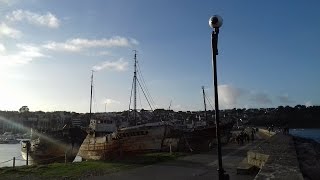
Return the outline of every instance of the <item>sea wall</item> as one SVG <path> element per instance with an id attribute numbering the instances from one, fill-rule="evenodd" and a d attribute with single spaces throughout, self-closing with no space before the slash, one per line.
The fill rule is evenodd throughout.
<path id="1" fill-rule="evenodd" d="M 320 175 L 320 144 L 312 139 L 308 139 L 304 138 L 294 137 L 294 141 L 301 171 L 305 179 L 311 179 L 309 180 L 315 179 L 319 179 Z"/>
<path id="2" fill-rule="evenodd" d="M 258 145 L 247 153 L 248 163 L 257 167 L 261 169 L 257 175 L 256 174 L 255 180 L 270 179 L 296 180 L 303 180 L 303 176 L 300 170 L 294 143 L 293 138 L 290 136 L 279 133 L 274 135 L 267 140 Z"/>

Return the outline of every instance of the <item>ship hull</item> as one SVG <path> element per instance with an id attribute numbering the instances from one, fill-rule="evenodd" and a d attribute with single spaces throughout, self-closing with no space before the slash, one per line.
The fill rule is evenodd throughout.
<path id="1" fill-rule="evenodd" d="M 79 152 L 79 156 L 86 160 L 105 160 L 123 156 L 123 155 L 127 155 L 148 152 L 161 151 L 166 147 L 173 146 L 178 144 L 179 138 L 170 136 L 172 129 L 170 126 L 164 125 L 149 126 L 147 125 L 142 125 L 138 127 L 121 129 L 115 133 L 102 135 L 98 133 L 89 133 L 86 138 L 83 142 L 80 148 Z"/>
<path id="2" fill-rule="evenodd" d="M 198 152 L 203 152 L 207 151 L 211 149 L 213 145 L 215 145 L 217 141 L 216 134 L 216 127 L 214 126 L 207 126 L 207 127 L 191 129 L 189 130 L 183 130 L 181 137 L 181 139 L 179 145 L 179 151 Z M 227 143 L 230 137 L 230 131 L 232 127 L 233 123 L 229 123 L 227 124 L 222 124 L 220 127 L 220 134 L 221 142 L 223 143 Z"/>
<path id="3" fill-rule="evenodd" d="M 77 129 L 75 128 L 70 131 L 66 133 L 62 131 L 57 131 L 44 134 L 37 134 L 40 136 L 27 141 L 21 141 L 21 151 L 22 157 L 26 160 L 28 155 L 29 164 L 43 164 L 67 162 L 73 162 L 77 154 L 85 136 L 85 132 L 79 128 Z"/>
<path id="4" fill-rule="evenodd" d="M 43 164 L 56 163 L 69 162 L 73 162 L 78 152 L 80 145 L 74 145 L 72 148 L 72 145 L 67 145 L 65 144 L 62 146 L 54 144 L 41 144 L 42 147 L 46 147 L 42 149 L 40 148 L 32 148 L 32 146 L 39 146 L 38 143 L 30 141 L 31 146 L 28 155 L 29 164 Z M 26 142 L 22 142 L 22 146 L 21 153 L 24 160 L 28 159 L 27 158 L 27 153 Z"/>
<path id="5" fill-rule="evenodd" d="M 89 132 L 81 146 L 78 155 L 85 160 L 106 160 L 124 156 L 125 155 L 135 154 L 148 152 L 167 151 L 165 152 L 173 151 L 196 152 L 208 151 L 216 141 L 216 130 L 215 126 L 195 129 L 178 129 L 171 126 L 162 124 L 163 125 L 151 126 L 146 125 L 138 127 L 133 127 L 129 129 L 121 129 L 115 133 L 105 134 L 97 132 Z M 221 136 L 225 137 L 230 133 L 229 125 L 221 125 Z"/>

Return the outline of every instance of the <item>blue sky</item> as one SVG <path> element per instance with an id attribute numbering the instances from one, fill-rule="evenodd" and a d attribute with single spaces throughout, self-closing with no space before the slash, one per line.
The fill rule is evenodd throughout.
<path id="1" fill-rule="evenodd" d="M 203 110 L 201 86 L 205 86 L 207 95 L 213 100 L 210 36 L 211 30 L 207 20 L 214 14 L 220 14 L 224 20 L 219 37 L 218 73 L 219 87 L 219 103 L 221 108 L 276 107 L 280 105 L 288 105 L 293 106 L 297 104 L 319 105 L 320 99 L 319 66 L 320 48 L 320 12 L 318 8 L 320 3 L 316 1 L 240 1 L 228 1 L 161 0 L 156 1 L 140 0 L 133 1 L 115 0 L 71 0 L 67 1 L 45 0 L 0 0 L 0 110 L 17 110 L 22 106 L 27 104 L 32 111 L 40 110 L 47 111 L 63 110 L 82 112 L 89 112 L 90 72 L 94 68 L 94 104 L 93 108 L 94 112 L 104 111 L 107 101 L 107 111 L 120 111 L 128 109 L 133 72 L 133 49 L 138 50 L 138 61 L 155 106 L 159 108 L 168 108 L 171 100 L 173 110 Z M 149 109 L 141 91 L 138 100 L 138 108 Z"/>

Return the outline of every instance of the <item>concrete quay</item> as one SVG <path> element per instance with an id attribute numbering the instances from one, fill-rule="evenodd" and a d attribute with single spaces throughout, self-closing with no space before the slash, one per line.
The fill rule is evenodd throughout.
<path id="1" fill-rule="evenodd" d="M 100 177 L 92 177 L 92 180 L 101 180 L 105 179 L 112 180 L 155 180 L 207 180 L 218 179 L 218 175 L 217 171 L 218 163 L 217 155 L 215 150 L 206 153 L 196 154 L 180 158 L 176 160 L 146 166 L 125 171 L 123 171 L 105 175 Z M 224 146 L 222 150 L 223 154 L 223 166 L 227 174 L 229 174 L 231 179 L 243 180 L 254 179 L 255 175 L 247 174 L 238 174 L 236 169 L 238 165 L 243 159 L 246 155 L 248 149 L 252 148 L 256 143 L 249 143 L 242 146 L 233 143 L 228 145 Z"/>
<path id="2" fill-rule="evenodd" d="M 231 179 L 242 180 L 278 179 L 303 180 L 303 177 L 300 171 L 293 140 L 291 136 L 279 134 L 271 133 L 260 128 L 258 133 L 256 133 L 254 142 L 247 142 L 243 145 L 232 142 L 222 146 L 223 164 L 224 169 Z M 218 160 L 216 150 L 215 148 L 211 151 L 206 153 L 196 154 L 180 158 L 176 160 L 172 161 L 155 164 L 133 169 L 91 178 L 95 180 L 106 179 L 124 180 L 128 179 L 133 180 L 147 180 L 151 179 L 156 180 L 161 180 L 165 179 L 169 180 L 173 179 L 194 180 L 218 179 L 217 166 L 218 168 Z"/>
<path id="3" fill-rule="evenodd" d="M 293 180 L 304 180 L 303 176 L 300 170 L 294 143 L 292 136 L 282 134 L 278 133 L 273 136 L 269 139 L 259 144 L 247 153 L 248 163 L 249 164 L 260 168 L 260 170 L 256 176 L 254 180 L 270 179 Z"/>

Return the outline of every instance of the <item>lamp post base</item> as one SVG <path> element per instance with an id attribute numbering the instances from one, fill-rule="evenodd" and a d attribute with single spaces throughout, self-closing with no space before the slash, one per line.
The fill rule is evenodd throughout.
<path id="1" fill-rule="evenodd" d="M 219 180 L 229 180 L 230 178 L 228 174 L 225 174 L 225 173 L 224 169 L 217 169 L 217 170 L 219 174 Z"/>

